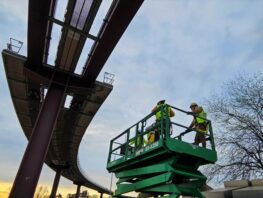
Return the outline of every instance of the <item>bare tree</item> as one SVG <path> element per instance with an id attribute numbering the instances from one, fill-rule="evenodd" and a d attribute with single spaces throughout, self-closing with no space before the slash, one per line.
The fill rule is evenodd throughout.
<path id="1" fill-rule="evenodd" d="M 212 117 L 214 128 L 218 153 L 218 161 L 216 165 L 210 167 L 208 170 L 209 179 L 213 179 L 217 181 L 240 179 L 248 179 L 263 176 L 263 73 L 259 73 L 252 76 L 246 75 L 239 75 L 233 80 L 223 85 L 223 89 L 221 93 L 214 94 L 208 101 L 208 110 L 210 117 Z"/>
<path id="2" fill-rule="evenodd" d="M 49 198 L 49 191 L 47 186 L 39 186 L 36 191 L 34 197 L 35 198 Z"/>

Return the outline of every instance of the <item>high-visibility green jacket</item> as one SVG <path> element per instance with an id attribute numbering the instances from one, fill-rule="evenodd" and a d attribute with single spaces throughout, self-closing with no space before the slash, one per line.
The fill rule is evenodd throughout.
<path id="1" fill-rule="evenodd" d="M 139 146 L 140 147 L 145 145 L 143 144 L 147 144 L 147 142 L 144 138 L 139 135 L 138 135 L 136 139 L 137 141 L 137 146 Z M 129 145 L 135 145 L 135 139 L 134 139 L 130 141 Z"/>
<path id="2" fill-rule="evenodd" d="M 157 122 L 158 121 L 160 121 L 162 117 L 162 114 L 163 113 L 165 114 L 163 116 L 166 117 L 166 116 L 170 117 L 171 111 L 171 107 L 168 107 L 167 111 L 166 112 L 164 108 L 163 112 L 161 111 L 163 110 L 159 109 L 155 114 Z M 157 109 L 161 107 L 163 104 L 159 105 L 157 105 Z M 167 116 L 167 112 L 168 110 L 168 114 Z"/>
<path id="3" fill-rule="evenodd" d="M 205 111 L 204 111 L 202 107 L 201 106 L 202 111 L 194 116 L 196 117 L 194 118 L 197 131 L 204 133 L 208 133 L 208 126 L 207 119 L 206 121 L 207 115 Z"/>
<path id="4" fill-rule="evenodd" d="M 196 116 L 195 120 L 197 124 L 199 124 L 206 123 L 206 119 L 207 115 L 205 111 L 204 111 L 202 107 L 202 111 L 196 115 Z"/>

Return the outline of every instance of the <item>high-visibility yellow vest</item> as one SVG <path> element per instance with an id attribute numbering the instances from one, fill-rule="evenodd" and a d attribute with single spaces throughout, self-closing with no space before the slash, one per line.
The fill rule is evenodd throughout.
<path id="1" fill-rule="evenodd" d="M 137 146 L 140 146 L 138 147 L 142 146 L 148 142 L 144 139 L 144 138 L 139 135 L 138 135 L 136 139 L 137 141 Z M 135 145 L 135 139 L 134 139 L 130 141 L 129 145 Z"/>
<path id="2" fill-rule="evenodd" d="M 155 133 L 153 131 L 147 134 L 148 141 L 147 144 L 152 144 L 154 142 L 155 138 Z"/>
<path id="3" fill-rule="evenodd" d="M 196 119 L 197 124 L 205 123 L 206 122 L 206 118 L 207 116 L 206 111 L 205 113 L 203 109 L 201 113 L 200 111 L 199 115 L 198 113 Z"/>
<path id="4" fill-rule="evenodd" d="M 159 120 L 157 121 L 161 120 L 162 114 L 162 110 L 160 109 L 155 113 L 156 119 L 157 120 Z M 171 109 L 171 107 L 168 107 L 167 111 L 168 111 L 168 117 L 170 117 Z M 166 114 L 167 112 L 166 113 L 165 109 L 163 109 L 164 117 L 167 116 Z M 161 105 L 164 105 L 162 104 L 160 105 L 157 105 L 157 109 L 161 107 Z"/>
<path id="5" fill-rule="evenodd" d="M 197 128 L 197 131 L 200 132 L 204 133 L 208 133 L 208 124 L 206 118 L 207 116 L 206 111 L 205 113 L 203 109 L 201 113 L 200 111 L 200 113 L 196 115 L 195 120 Z M 202 126 L 206 128 L 205 129 L 201 129 L 201 126 L 199 125 L 204 125 Z"/>

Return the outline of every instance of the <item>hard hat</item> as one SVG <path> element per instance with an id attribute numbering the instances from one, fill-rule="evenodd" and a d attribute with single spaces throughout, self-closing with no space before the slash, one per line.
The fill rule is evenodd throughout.
<path id="1" fill-rule="evenodd" d="M 156 104 L 160 105 L 158 104 L 164 104 L 165 102 L 165 100 L 161 100 Z"/>
<path id="2" fill-rule="evenodd" d="M 192 104 L 191 102 L 190 108 L 195 107 L 193 106 L 198 106 L 197 103 L 193 102 Z"/>

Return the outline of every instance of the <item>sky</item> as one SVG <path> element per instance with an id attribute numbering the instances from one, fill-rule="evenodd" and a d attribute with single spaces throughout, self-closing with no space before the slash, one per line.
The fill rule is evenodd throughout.
<path id="1" fill-rule="evenodd" d="M 194 101 L 201 105 L 213 92 L 220 90 L 222 83 L 230 80 L 240 73 L 250 74 L 263 71 L 263 1 L 259 0 L 198 0 L 146 0 L 143 4 L 109 58 L 97 80 L 102 81 L 104 72 L 109 72 L 115 75 L 113 90 L 92 121 L 83 138 L 79 151 L 79 159 L 81 167 L 89 177 L 109 188 L 110 184 L 110 175 L 106 169 L 106 163 L 110 140 L 149 113 L 158 100 L 166 99 L 167 103 L 189 111 L 189 104 Z M 0 61 L 1 100 L 0 107 L 0 197 L 4 197 L 4 193 L 8 193 L 17 171 L 27 144 L 26 139 L 16 116 L 8 88 L 2 61 Z M 27 10 L 28 2 L 24 0 L 0 0 L 0 48 L 5 49 L 10 37 L 24 42 L 20 55 L 26 55 L 27 31 Z M 111 2 L 108 0 L 104 0 L 91 31 L 95 36 Z M 55 175 L 45 164 L 38 185 L 51 186 Z M 52 35 L 51 51 L 48 63 L 54 62 L 57 44 L 60 32 L 57 25 Z M 75 193 L 76 187 L 69 181 L 62 177 L 58 192 L 68 193 Z M 81 68 L 88 54 L 91 42 L 87 41 L 79 62 Z M 59 0 L 57 18 L 63 19 L 65 0 Z M 191 118 L 180 118 L 176 115 L 174 119 L 183 120 L 187 126 Z"/>

